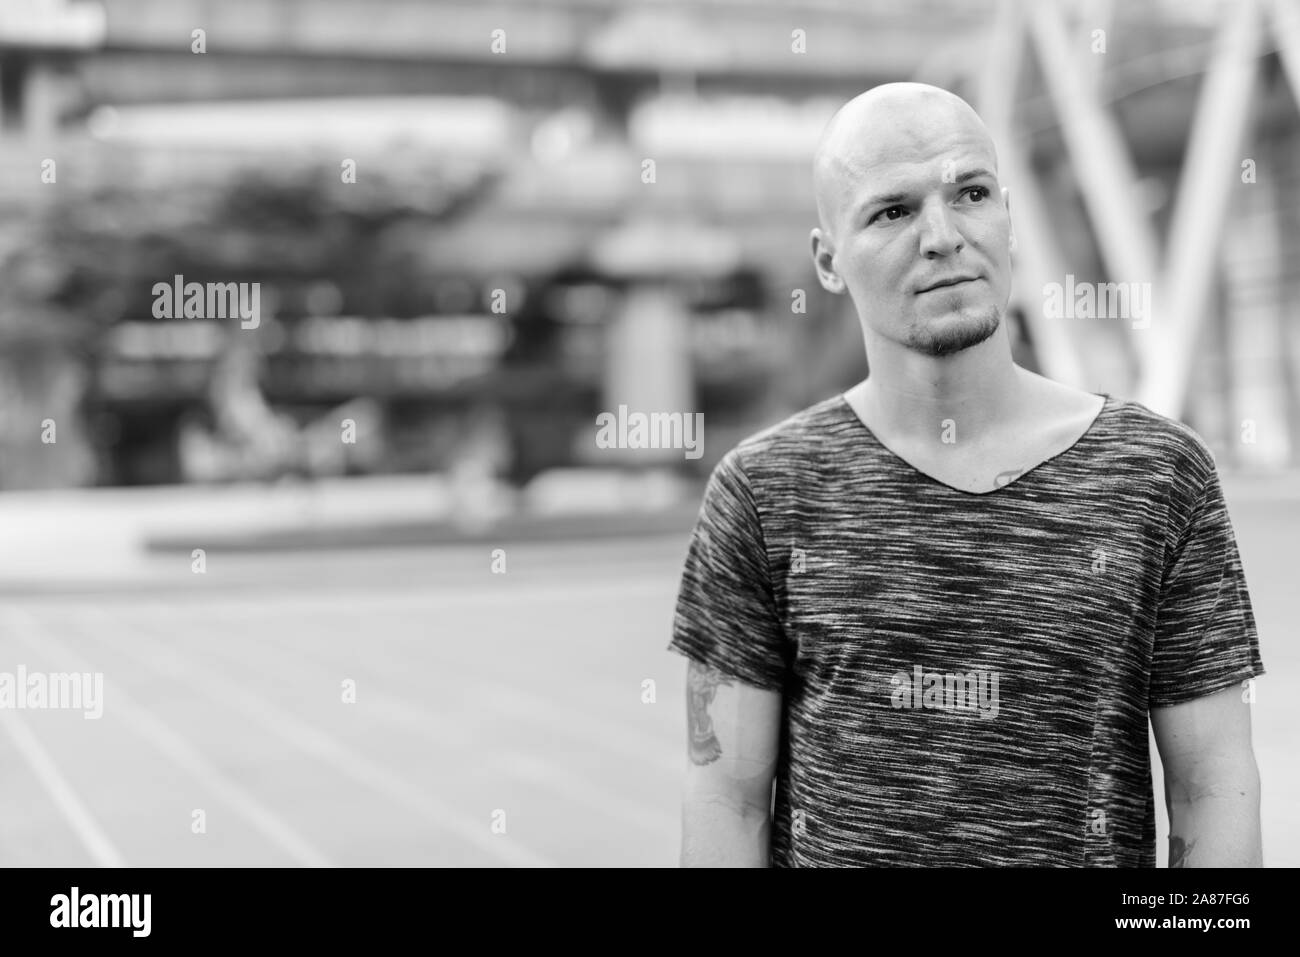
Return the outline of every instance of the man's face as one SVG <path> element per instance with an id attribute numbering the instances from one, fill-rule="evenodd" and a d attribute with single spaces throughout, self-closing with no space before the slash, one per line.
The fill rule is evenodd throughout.
<path id="1" fill-rule="evenodd" d="M 868 333 L 930 356 L 948 356 L 984 341 L 996 331 L 1009 301 L 1011 282 L 1011 229 L 1006 198 L 995 177 L 996 160 L 983 129 L 970 118 L 949 110 L 922 111 L 877 124 L 866 134 L 849 140 L 830 206 L 830 265 L 851 295 Z"/>

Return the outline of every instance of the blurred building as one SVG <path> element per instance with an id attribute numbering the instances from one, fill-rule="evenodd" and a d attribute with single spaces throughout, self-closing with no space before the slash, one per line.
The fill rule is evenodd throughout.
<path id="1" fill-rule="evenodd" d="M 1017 293 L 1017 357 L 1023 364 L 1095 391 L 1136 394 L 1151 342 L 1116 320 L 1043 318 L 1042 278 L 1127 282 L 1116 262 L 1161 263 L 1133 232 L 1168 233 L 1203 89 L 1232 9 L 1217 3 L 812 2 L 597 0 L 223 0 L 8 0 L 0 17 L 0 276 L 0 380 L 13 392 L 0 432 L 0 485 L 150 482 L 475 466 L 523 482 L 551 466 L 647 463 L 703 471 L 744 433 L 852 383 L 866 372 L 860 333 L 847 301 L 820 292 L 806 250 L 814 213 L 808 162 L 821 127 L 843 101 L 877 83 L 914 78 L 942 84 L 970 98 L 998 131 L 1017 230 L 1032 253 Z M 1264 22 L 1254 49 L 1249 121 L 1222 225 L 1178 222 L 1184 235 L 1216 234 L 1204 325 L 1194 342 L 1187 387 L 1171 408 L 1207 435 L 1224 465 L 1294 465 L 1298 435 L 1300 197 L 1291 187 L 1300 120 L 1275 37 Z M 649 411 L 704 411 L 707 454 L 695 463 L 673 450 L 622 455 L 594 446 L 594 417 L 623 403 Z M 258 282 L 262 293 L 259 327 L 153 315 L 156 282 Z M 1079 120 L 1102 109 L 1132 165 L 1124 182 Z M 1098 191 L 1136 213 L 1128 234 L 1099 229 Z M 45 418 L 60 421 L 57 455 L 39 436 Z M 1062 38 L 1069 53 L 1045 72 L 1042 55 Z M 1253 180 L 1237 182 L 1239 160 L 1252 161 Z"/>

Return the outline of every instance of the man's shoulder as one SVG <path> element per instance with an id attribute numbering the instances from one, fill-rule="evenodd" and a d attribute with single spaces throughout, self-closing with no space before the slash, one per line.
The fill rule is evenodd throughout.
<path id="1" fill-rule="evenodd" d="M 1071 424 L 1078 421 L 1077 411 L 1095 410 L 1098 395 L 1108 396 L 1097 424 L 1111 449 L 1130 450 L 1133 455 L 1144 458 L 1153 465 L 1164 464 L 1201 475 L 1214 467 L 1214 456 L 1206 441 L 1186 423 L 1156 411 L 1139 401 L 1110 393 L 1096 392 L 1076 387 L 1035 374 L 1040 395 L 1035 404 L 1049 417 L 1066 418 Z"/>
<path id="2" fill-rule="evenodd" d="M 1190 477 L 1203 478 L 1216 468 L 1215 455 L 1206 440 L 1193 428 L 1180 420 L 1155 411 L 1137 400 L 1113 396 L 1112 435 L 1116 441 L 1132 445 L 1137 453 L 1153 463 L 1164 463 L 1177 473 Z"/>
<path id="3" fill-rule="evenodd" d="M 812 462 L 816 453 L 823 453 L 844 441 L 853 424 L 846 412 L 850 412 L 841 394 L 837 393 L 744 437 L 724 455 L 724 460 L 745 470 Z"/>

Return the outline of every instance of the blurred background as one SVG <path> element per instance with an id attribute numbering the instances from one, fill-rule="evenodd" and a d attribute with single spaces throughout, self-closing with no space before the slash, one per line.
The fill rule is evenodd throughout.
<path id="1" fill-rule="evenodd" d="M 1099 2 L 966 0 L 5 0 L 0 30 L 0 668 L 103 671 L 106 715 L 1 712 L 0 864 L 594 864 L 672 866 L 677 857 L 684 664 L 665 650 L 686 538 L 709 470 L 739 439 L 860 380 L 868 371 L 852 303 L 820 291 L 808 255 L 812 147 L 834 109 L 867 87 L 909 78 L 964 95 L 993 129 L 1018 239 L 1017 286 L 1010 319 L 1017 362 L 1060 381 L 1138 401 L 1193 426 L 1212 447 L 1228 493 L 1270 672 L 1259 687 L 1255 743 L 1265 780 L 1266 863 L 1300 865 L 1299 782 L 1287 735 L 1300 713 L 1300 660 L 1280 636 L 1294 613 L 1292 548 L 1300 527 L 1300 6 L 1293 0 Z M 600 448 L 596 417 L 619 407 L 704 414 L 704 450 Z M 1044 305 L 1048 283 L 1148 283 L 1153 291 L 1149 326 L 1116 316 L 1057 318 Z M 160 317 L 155 283 L 258 283 L 259 319 Z"/>

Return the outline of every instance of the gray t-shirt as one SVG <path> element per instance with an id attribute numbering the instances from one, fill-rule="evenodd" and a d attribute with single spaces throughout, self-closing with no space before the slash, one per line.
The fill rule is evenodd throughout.
<path id="1" fill-rule="evenodd" d="M 784 712 L 771 835 L 771 866 L 1014 865 L 1155 867 L 1155 836 L 1147 711 L 1222 690 L 1263 674 L 1256 628 L 1240 558 L 1212 456 L 1195 431 L 1140 404 L 1107 396 L 1100 414 L 1074 445 L 992 493 L 960 491 L 918 471 L 881 443 L 838 395 L 741 442 L 722 459 L 711 476 L 686 559 L 670 648 L 744 682 L 784 693 Z"/>

